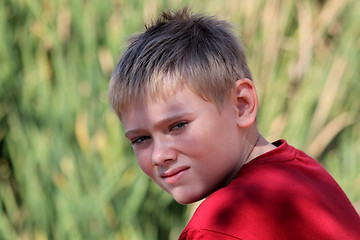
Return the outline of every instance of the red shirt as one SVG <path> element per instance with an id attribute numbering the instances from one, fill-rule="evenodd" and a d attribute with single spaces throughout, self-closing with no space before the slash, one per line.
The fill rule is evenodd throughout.
<path id="1" fill-rule="evenodd" d="M 276 141 L 277 148 L 258 157 L 242 167 L 237 176 L 229 185 L 216 191 L 207 198 L 198 208 L 190 221 L 179 237 L 180 240 L 204 239 L 209 240 L 225 240 L 242 239 L 246 240 L 287 239 L 295 240 L 316 239 L 342 239 L 347 240 L 360 239 L 360 217 L 342 190 L 335 181 L 318 162 L 308 156 L 303 152 L 288 145 L 284 140 Z"/>

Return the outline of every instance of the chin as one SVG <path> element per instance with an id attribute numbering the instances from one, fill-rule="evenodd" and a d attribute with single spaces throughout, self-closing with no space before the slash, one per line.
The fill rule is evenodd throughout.
<path id="1" fill-rule="evenodd" d="M 201 200 L 207 196 L 192 195 L 194 194 L 189 195 L 187 194 L 181 194 L 177 193 L 179 194 L 171 194 L 175 201 L 179 203 L 180 204 L 185 205 L 193 203 Z"/>

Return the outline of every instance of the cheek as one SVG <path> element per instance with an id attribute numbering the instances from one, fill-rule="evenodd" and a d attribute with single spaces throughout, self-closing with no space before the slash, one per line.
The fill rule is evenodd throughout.
<path id="1" fill-rule="evenodd" d="M 201 150 L 201 149 L 205 143 L 201 140 L 201 136 L 198 134 L 196 130 L 189 130 L 188 133 L 178 137 L 176 139 L 174 142 L 175 149 L 180 153 L 182 153 L 185 155 L 193 157 L 203 150 Z"/>
<path id="2" fill-rule="evenodd" d="M 235 131 L 237 131 L 236 127 L 229 127 L 232 125 L 236 125 L 232 122 L 226 121 L 221 121 L 217 122 L 212 122 L 212 124 L 203 124 L 202 126 L 198 126 L 189 131 L 189 135 L 185 136 L 179 142 L 178 146 L 181 145 L 181 149 L 184 154 L 193 158 L 197 159 L 197 161 L 208 163 L 216 167 L 220 163 L 219 159 L 226 159 L 233 155 L 233 151 L 237 149 L 237 145 L 238 141 L 234 136 Z M 226 128 L 221 126 L 230 126 Z"/>
<path id="3" fill-rule="evenodd" d="M 135 154 L 138 164 L 143 172 L 147 175 L 152 178 L 152 170 L 153 166 L 152 164 L 151 157 L 146 154 L 146 152 L 140 152 L 142 153 L 135 152 Z"/>
<path id="4" fill-rule="evenodd" d="M 191 152 L 204 154 L 210 150 L 211 152 L 212 148 L 212 147 L 216 147 L 216 143 L 218 143 L 216 133 L 216 131 L 220 131 L 217 129 L 215 129 L 210 126 L 204 124 L 204 125 L 199 127 L 195 129 L 185 138 L 184 139 L 183 144 L 184 142 L 184 148 Z"/>

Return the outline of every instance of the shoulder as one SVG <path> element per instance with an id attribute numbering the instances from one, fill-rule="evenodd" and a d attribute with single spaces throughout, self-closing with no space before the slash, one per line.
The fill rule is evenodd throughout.
<path id="1" fill-rule="evenodd" d="M 186 236 L 204 234 L 217 236 L 221 234 L 230 238 L 219 237 L 216 239 L 285 239 L 297 234 L 298 238 L 313 236 L 319 237 L 310 239 L 335 239 L 340 233 L 352 240 L 351 233 L 360 223 L 360 219 L 354 210 L 351 204 L 341 189 L 336 183 L 317 162 L 295 148 L 287 147 L 267 154 L 244 166 L 240 171 L 237 177 L 227 186 L 211 194 L 198 208 L 181 236 Z M 341 222 L 347 222 L 349 226 L 344 226 Z M 201 239 L 199 238 L 181 238 L 185 239 Z M 359 234 L 359 230 L 355 230 L 356 234 Z M 204 239 L 212 239 L 208 237 Z"/>
<path id="2" fill-rule="evenodd" d="M 182 236 L 188 236 L 180 239 L 202 239 L 200 238 L 190 238 L 196 236 L 207 236 L 204 239 L 254 239 L 251 233 L 260 232 L 271 222 L 271 215 L 268 211 L 267 199 L 266 194 L 261 189 L 262 185 L 254 182 L 253 184 L 241 179 L 232 183 L 226 187 L 220 189 L 208 197 L 198 208 L 184 231 Z M 214 235 L 214 238 L 209 237 Z"/>

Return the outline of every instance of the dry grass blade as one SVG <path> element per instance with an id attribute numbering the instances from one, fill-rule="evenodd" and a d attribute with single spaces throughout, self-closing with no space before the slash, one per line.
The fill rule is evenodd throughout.
<path id="1" fill-rule="evenodd" d="M 333 104 L 336 99 L 336 95 L 339 87 L 341 85 L 341 81 L 346 68 L 347 64 L 346 60 L 342 58 L 336 58 L 329 73 L 327 81 L 325 86 L 319 99 L 317 107 L 314 114 L 310 128 L 309 140 L 313 138 L 320 130 L 324 125 L 328 117 L 330 111 Z"/>
<path id="2" fill-rule="evenodd" d="M 341 132 L 344 128 L 348 126 L 354 122 L 354 119 L 350 113 L 346 112 L 338 116 L 327 124 L 315 138 L 306 150 L 307 153 L 311 156 L 315 158 L 317 158 L 323 153 L 325 149 L 339 132 Z"/>

